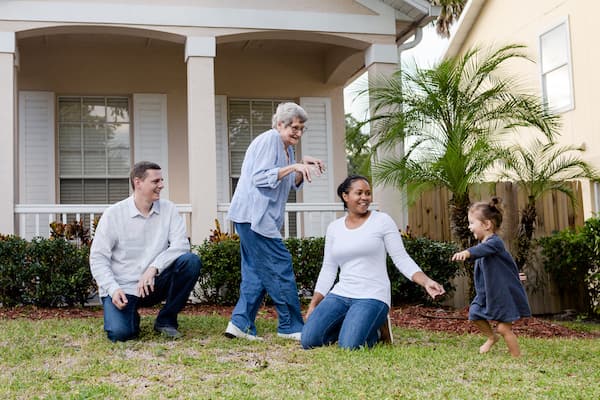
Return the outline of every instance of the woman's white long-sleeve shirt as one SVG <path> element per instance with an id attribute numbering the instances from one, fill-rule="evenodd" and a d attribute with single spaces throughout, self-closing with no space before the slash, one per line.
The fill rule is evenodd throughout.
<path id="1" fill-rule="evenodd" d="M 391 300 L 391 289 L 386 264 L 386 253 L 389 254 L 398 270 L 411 281 L 413 274 L 422 270 L 407 253 L 403 244 L 401 236 L 395 223 L 389 215 L 375 211 L 371 211 L 371 215 L 360 227 L 353 229 L 347 228 L 345 224 L 345 216 L 334 221 L 328 226 L 326 238 L 323 264 L 315 288 L 315 292 L 319 292 L 324 296 L 329 292 L 348 298 L 366 298 L 380 300 L 390 306 Z M 338 266 L 340 271 L 338 283 L 331 289 L 337 276 Z"/>

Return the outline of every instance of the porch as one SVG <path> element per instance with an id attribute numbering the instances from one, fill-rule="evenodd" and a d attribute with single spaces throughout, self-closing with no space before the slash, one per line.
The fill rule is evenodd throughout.
<path id="1" fill-rule="evenodd" d="M 83 221 L 85 228 L 90 230 L 90 234 L 93 238 L 94 226 L 89 222 L 94 220 L 102 214 L 109 204 L 16 204 L 14 210 L 17 229 L 17 234 L 27 239 L 39 236 L 50 237 L 50 224 L 55 221 L 65 223 L 76 221 Z M 328 224 L 335 219 L 343 215 L 344 211 L 342 203 L 337 202 L 333 203 L 287 203 L 285 212 L 283 234 L 284 238 L 314 236 L 325 236 Z M 229 209 L 230 203 L 218 203 L 216 218 L 224 231 L 232 232 L 232 227 L 225 217 Z M 178 209 L 185 221 L 189 237 L 192 237 L 192 204 L 177 204 Z M 372 203 L 371 208 L 376 209 L 377 205 Z M 215 228 L 214 224 L 204 231 Z"/>

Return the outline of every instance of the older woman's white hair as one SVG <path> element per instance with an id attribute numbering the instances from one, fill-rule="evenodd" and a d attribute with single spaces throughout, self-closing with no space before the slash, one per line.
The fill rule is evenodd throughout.
<path id="1" fill-rule="evenodd" d="M 277 128 L 278 123 L 282 122 L 286 127 L 292 124 L 294 118 L 297 118 L 301 123 L 305 123 L 308 118 L 306 111 L 302 107 L 295 103 L 290 102 L 279 104 L 277 108 L 275 113 L 272 118 L 272 128 Z"/>

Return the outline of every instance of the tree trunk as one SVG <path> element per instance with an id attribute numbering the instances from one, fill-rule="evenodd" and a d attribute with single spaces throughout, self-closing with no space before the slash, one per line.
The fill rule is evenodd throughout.
<path id="1" fill-rule="evenodd" d="M 453 240 L 459 243 L 461 249 L 467 249 L 476 243 L 473 235 L 468 228 L 468 209 L 470 205 L 469 192 L 461 194 L 453 194 L 449 202 L 451 231 Z M 474 298 L 473 269 L 474 263 L 470 261 L 466 261 L 463 265 L 463 272 L 467 278 L 467 284 L 470 298 Z"/>
<path id="2" fill-rule="evenodd" d="M 521 209 L 520 221 L 517 234 L 517 255 L 515 261 L 520 271 L 526 263 L 528 258 L 534 231 L 535 231 L 535 222 L 537 217 L 537 213 L 535 203 L 533 196 L 529 196 L 527 205 L 522 211 Z"/>

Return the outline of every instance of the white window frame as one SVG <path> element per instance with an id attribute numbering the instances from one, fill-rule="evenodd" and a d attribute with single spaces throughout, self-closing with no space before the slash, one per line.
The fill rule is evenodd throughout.
<path id="1" fill-rule="evenodd" d="M 569 19 L 567 17 L 540 33 L 538 37 L 538 42 L 540 73 L 540 79 L 541 83 L 543 100 L 552 112 L 560 113 L 573 110 L 575 106 L 574 97 L 574 90 L 572 64 L 570 30 Z M 548 69 L 543 65 L 542 42 L 543 36 L 556 29 L 562 26 L 564 26 L 566 34 L 565 43 L 566 41 L 566 49 L 567 58 L 566 62 Z M 546 85 L 546 75 L 563 67 L 567 66 L 568 73 L 569 97 L 568 104 L 560 107 L 554 108 L 548 103 L 548 89 Z"/>
<path id="2" fill-rule="evenodd" d="M 130 96 L 122 95 L 59 95 L 56 99 L 56 120 L 57 130 L 56 139 L 58 143 L 57 146 L 57 154 L 60 160 L 61 155 L 60 146 L 60 127 L 62 122 L 60 119 L 60 99 L 65 98 L 79 98 L 81 102 L 85 98 L 93 98 L 104 99 L 106 105 L 106 99 L 111 98 L 120 98 L 127 99 L 128 105 L 129 120 L 126 122 L 129 126 L 129 163 L 131 168 L 133 153 L 133 139 L 132 135 L 133 131 L 132 101 Z M 61 191 L 61 181 L 64 179 L 79 179 L 83 180 L 90 179 L 106 179 L 104 180 L 117 179 L 122 180 L 127 179 L 129 192 L 131 191 L 129 183 L 129 174 L 118 175 L 86 176 L 84 174 L 71 176 L 62 172 L 60 168 L 60 162 L 58 162 L 57 180 L 58 186 L 58 197 L 59 203 L 64 202 L 60 195 Z M 85 123 L 82 121 L 77 121 L 82 125 Z M 83 203 L 86 203 L 84 199 Z"/>

